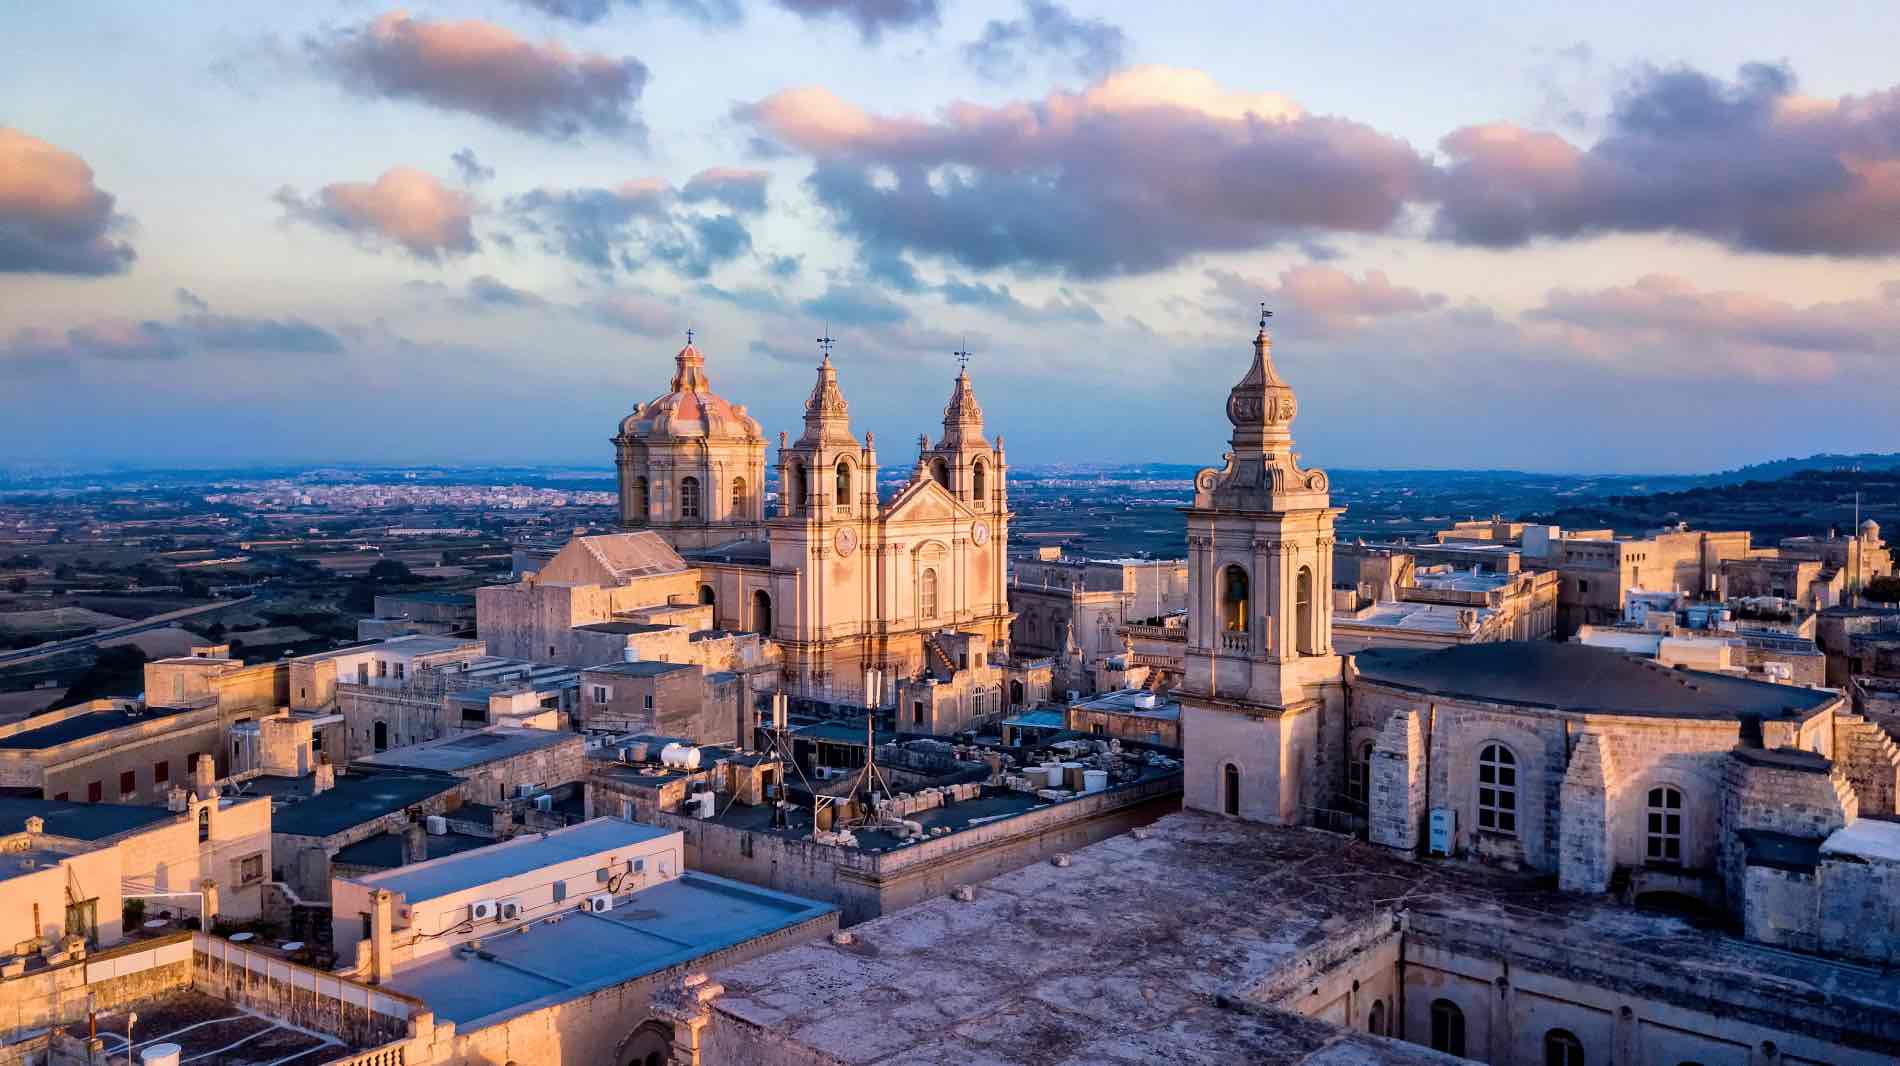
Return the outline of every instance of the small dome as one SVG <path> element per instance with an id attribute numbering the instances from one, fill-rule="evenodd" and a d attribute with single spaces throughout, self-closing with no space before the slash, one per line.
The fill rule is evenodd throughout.
<path id="1" fill-rule="evenodd" d="M 671 441 L 701 439 L 763 442 L 763 432 L 760 423 L 748 415 L 743 405 L 735 405 L 712 392 L 704 368 L 704 359 L 699 350 L 690 343 L 676 355 L 676 371 L 671 392 L 639 407 L 620 423 L 620 435 L 648 441 Z"/>
<path id="2" fill-rule="evenodd" d="M 1880 531 L 1880 526 L 1874 519 L 1868 518 L 1861 523 L 1859 527 L 1859 531 L 1864 539 L 1876 539 Z"/>

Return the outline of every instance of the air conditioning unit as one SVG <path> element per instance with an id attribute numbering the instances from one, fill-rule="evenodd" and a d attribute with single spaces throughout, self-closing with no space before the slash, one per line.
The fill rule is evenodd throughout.
<path id="1" fill-rule="evenodd" d="M 519 920 L 521 913 L 521 906 L 518 901 L 510 899 L 499 902 L 499 920 L 504 921 L 514 921 Z"/>
<path id="2" fill-rule="evenodd" d="M 613 908 L 613 897 L 605 892 L 588 897 L 583 904 L 583 908 L 591 913 L 605 913 Z"/>
<path id="3" fill-rule="evenodd" d="M 492 900 L 479 900 L 470 903 L 470 920 L 476 922 L 492 920 L 496 914 L 496 902 Z"/>
<path id="4" fill-rule="evenodd" d="M 447 819 L 440 815 L 430 815 L 425 818 L 426 832 L 430 835 L 447 835 Z"/>
<path id="5" fill-rule="evenodd" d="M 535 797 L 534 801 L 534 805 L 537 810 L 543 812 L 552 812 L 553 798 L 551 794 L 542 794 Z"/>

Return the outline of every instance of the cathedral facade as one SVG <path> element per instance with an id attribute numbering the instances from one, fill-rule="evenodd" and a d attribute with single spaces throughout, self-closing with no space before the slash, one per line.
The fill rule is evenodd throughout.
<path id="1" fill-rule="evenodd" d="M 659 532 L 701 571 L 699 601 L 712 607 L 718 628 L 766 633 L 783 651 L 784 686 L 793 695 L 894 707 L 900 683 L 932 672 L 950 681 L 960 672 L 988 675 L 991 655 L 1007 656 L 1009 621 L 1006 568 L 1009 521 L 1006 462 L 1001 438 L 989 441 L 967 370 L 956 377 L 937 439 L 920 436 L 915 466 L 887 500 L 879 490 L 879 460 L 872 435 L 854 433 L 836 368 L 826 351 L 805 408 L 803 431 L 795 441 L 780 433 L 776 465 L 779 504 L 769 517 L 765 508 L 764 438 L 756 420 L 711 391 L 702 354 L 689 343 L 677 356 L 672 391 L 635 409 L 615 437 L 623 528 Z M 957 691 L 968 692 L 965 718 L 1002 710 L 1001 673 L 993 683 L 962 678 Z"/>

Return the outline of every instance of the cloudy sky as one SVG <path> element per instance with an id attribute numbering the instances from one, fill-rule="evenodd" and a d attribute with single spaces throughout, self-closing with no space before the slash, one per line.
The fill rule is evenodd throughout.
<path id="1" fill-rule="evenodd" d="M 1566 471 L 1693 471 L 1818 451 L 1900 450 L 1900 68 L 1900 5 L 1591 4 L 1589 15 L 1490 3 L 1320 5 L 1068 3 L 1035 0 L 510 0 L 387 7 L 361 1 L 294 5 L 105 3 L 6 5 L 0 23 L 0 461 L 219 465 L 285 461 L 606 463 L 615 421 L 665 389 L 685 328 L 695 328 L 715 387 L 777 429 L 793 429 L 827 328 L 856 429 L 877 431 L 885 464 L 909 463 L 915 435 L 939 421 L 960 346 L 969 348 L 979 398 L 1015 463 L 1219 459 L 1224 392 L 1245 367 L 1259 301 L 1275 308 L 1276 358 L 1303 401 L 1296 432 L 1308 462 L 1339 467 L 1493 466 Z"/>

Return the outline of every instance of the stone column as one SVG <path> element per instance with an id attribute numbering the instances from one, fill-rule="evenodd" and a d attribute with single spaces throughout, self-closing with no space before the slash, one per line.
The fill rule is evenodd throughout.
<path id="1" fill-rule="evenodd" d="M 1596 733 L 1583 733 L 1578 738 L 1561 786 L 1559 885 L 1560 891 L 1582 894 L 1600 894 L 1607 891 L 1615 864 L 1610 848 L 1611 806 L 1614 798 L 1610 783 L 1616 776 L 1612 758 Z"/>
<path id="2" fill-rule="evenodd" d="M 1369 769 L 1368 835 L 1371 842 L 1406 852 L 1416 852 L 1420 843 L 1421 822 L 1425 805 L 1425 742 L 1422 712 L 1414 709 L 1393 713 L 1375 742 Z"/>
<path id="3" fill-rule="evenodd" d="M 713 1004 L 724 991 L 723 986 L 710 982 L 705 973 L 692 973 L 656 992 L 652 1001 L 652 1010 L 656 1016 L 669 1022 L 673 1026 L 672 1066 L 702 1066 L 701 1054 L 704 1031 L 711 1022 Z"/>

